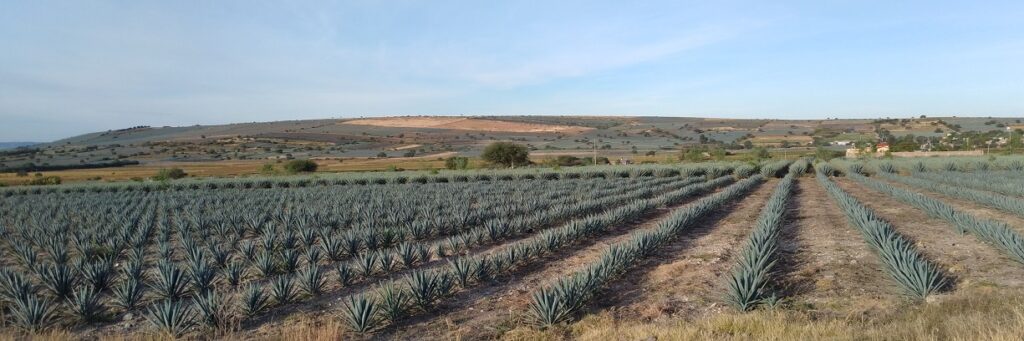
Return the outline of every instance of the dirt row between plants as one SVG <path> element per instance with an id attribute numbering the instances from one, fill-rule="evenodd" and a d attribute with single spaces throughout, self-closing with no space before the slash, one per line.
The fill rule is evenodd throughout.
<path id="1" fill-rule="evenodd" d="M 528 309 L 533 291 L 551 283 L 559 277 L 573 273 L 599 258 L 609 245 L 626 240 L 634 230 L 653 228 L 677 206 L 671 209 L 664 209 L 645 221 L 628 225 L 622 230 L 577 248 L 550 257 L 536 266 L 519 272 L 512 278 L 504 279 L 499 283 L 475 292 L 469 297 L 457 297 L 445 312 L 400 327 L 400 331 L 382 335 L 386 339 L 491 339 L 499 337 L 506 331 L 530 324 Z M 760 185 L 739 202 L 761 203 L 768 198 L 774 180 Z M 634 278 L 650 270 L 645 266 L 628 272 L 624 278 Z M 600 299 L 592 303 L 598 306 L 608 299 L 615 288 L 599 293 Z M 734 211 L 735 203 L 716 211 L 723 212 Z M 699 227 L 686 235 L 707 234 Z M 658 254 L 668 254 L 673 252 L 670 247 L 659 249 Z"/>
<path id="2" fill-rule="evenodd" d="M 608 313 L 615 317 L 646 321 L 664 318 L 691 318 L 705 314 L 715 313 L 727 308 L 723 303 L 725 286 L 724 277 L 731 269 L 741 246 L 747 239 L 760 212 L 776 187 L 777 181 L 763 183 L 759 189 L 746 197 L 716 211 L 691 228 L 680 238 L 661 248 L 654 257 L 650 257 L 621 280 L 614 283 L 602 293 L 602 298 L 589 313 Z"/>
<path id="3" fill-rule="evenodd" d="M 733 257 L 748 237 L 761 210 L 771 195 L 777 181 L 772 181 L 764 184 L 748 197 L 719 210 L 685 232 L 681 238 L 662 248 L 652 257 L 648 258 L 624 279 L 611 285 L 597 305 L 590 313 L 606 311 L 617 317 L 628 318 L 638 318 L 642 321 L 665 317 L 688 317 L 704 313 L 717 312 L 723 308 L 722 299 L 725 288 L 722 276 L 727 273 L 735 261 Z"/>
<path id="4" fill-rule="evenodd" d="M 780 294 L 789 308 L 806 312 L 812 315 L 847 315 L 850 311 L 863 312 L 885 309 L 891 306 L 895 288 L 882 269 L 882 265 L 856 228 L 849 224 L 846 215 L 815 178 L 808 176 L 798 180 L 789 204 L 780 245 L 781 261 L 779 274 Z"/>
<path id="5" fill-rule="evenodd" d="M 1001 253 L 996 247 L 987 244 L 969 234 L 960 234 L 953 225 L 941 219 L 929 217 L 924 211 L 848 179 L 843 178 L 835 180 L 841 187 L 875 212 L 880 217 L 889 222 L 903 235 L 913 241 L 918 249 L 930 260 L 938 264 L 943 272 L 947 274 L 954 285 L 953 289 L 975 285 L 994 285 L 1004 287 L 1024 287 L 1024 267 Z"/>

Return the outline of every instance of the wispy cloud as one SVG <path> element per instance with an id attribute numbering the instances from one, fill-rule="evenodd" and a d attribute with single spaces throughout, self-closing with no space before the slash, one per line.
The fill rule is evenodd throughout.
<path id="1" fill-rule="evenodd" d="M 1019 18 L 1024 9 L 1020 1 L 993 1 L 985 5 L 902 2 L 879 11 L 879 2 L 821 3 L 647 1 L 632 3 L 574 0 L 552 2 L 376 1 L 303 1 L 129 2 L 100 0 L 87 2 L 40 1 L 0 1 L 0 127 L 0 140 L 38 140 L 140 124 L 185 124 L 382 114 L 602 113 L 663 114 L 722 113 L 820 116 L 819 112 L 880 110 L 921 112 L 1004 113 L 1019 111 L 1024 93 L 1024 64 L 1018 63 L 1024 34 Z"/>
<path id="2" fill-rule="evenodd" d="M 651 43 L 635 42 L 603 42 L 595 44 L 564 46 L 547 54 L 531 59 L 514 61 L 505 65 L 490 65 L 485 68 L 473 68 L 461 71 L 460 76 L 482 84 L 508 87 L 535 84 L 557 79 L 579 77 L 608 70 L 616 69 L 659 60 L 726 39 L 734 34 L 733 30 L 703 29 L 676 38 Z"/>

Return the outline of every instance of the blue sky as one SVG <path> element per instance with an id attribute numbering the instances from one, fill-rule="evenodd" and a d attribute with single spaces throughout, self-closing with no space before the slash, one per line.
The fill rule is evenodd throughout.
<path id="1" fill-rule="evenodd" d="M 0 4 L 0 141 L 55 139 L 81 133 L 140 125 L 185 125 L 311 118 L 422 114 L 563 114 L 701 116 L 752 118 L 892 117 L 917 115 L 1024 116 L 1024 2 L 1020 1 L 786 1 L 642 1 L 627 5 L 620 1 L 358 1 L 336 2 L 233 1 L 10 1 Z"/>

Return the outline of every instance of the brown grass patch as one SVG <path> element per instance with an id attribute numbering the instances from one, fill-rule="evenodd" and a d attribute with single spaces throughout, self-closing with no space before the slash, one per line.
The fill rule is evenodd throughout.
<path id="1" fill-rule="evenodd" d="M 504 335 L 508 340 L 643 340 L 647 339 L 670 340 L 1019 340 L 1024 323 L 1024 308 L 1020 307 L 1022 297 L 1020 292 L 1002 292 L 987 288 L 977 288 L 968 292 L 924 304 L 907 304 L 892 310 L 867 316 L 856 315 L 822 318 L 807 312 L 792 310 L 762 310 L 744 314 L 729 312 L 690 321 L 678 319 L 643 322 L 615 318 L 610 314 L 592 315 L 574 324 L 542 330 L 531 328 L 519 328 Z"/>

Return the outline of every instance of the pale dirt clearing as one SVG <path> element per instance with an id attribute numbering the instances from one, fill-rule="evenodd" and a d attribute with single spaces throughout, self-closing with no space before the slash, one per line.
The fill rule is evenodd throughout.
<path id="1" fill-rule="evenodd" d="M 544 133 L 560 133 L 577 134 L 595 129 L 593 128 L 577 126 L 559 125 L 514 122 L 484 119 L 452 117 L 391 117 L 385 118 L 356 119 L 338 122 L 342 124 L 389 127 L 416 128 L 425 128 L 501 132 Z"/>

